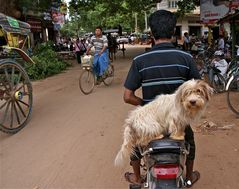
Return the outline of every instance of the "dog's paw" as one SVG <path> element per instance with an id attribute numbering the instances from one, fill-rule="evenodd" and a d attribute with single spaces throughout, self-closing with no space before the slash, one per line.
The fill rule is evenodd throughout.
<path id="1" fill-rule="evenodd" d="M 183 135 L 170 135 L 170 138 L 174 140 L 184 140 L 185 139 Z"/>
<path id="2" fill-rule="evenodd" d="M 155 139 L 159 140 L 160 139 L 164 138 L 164 135 L 162 134 L 161 133 L 158 137 L 157 135 Z"/>

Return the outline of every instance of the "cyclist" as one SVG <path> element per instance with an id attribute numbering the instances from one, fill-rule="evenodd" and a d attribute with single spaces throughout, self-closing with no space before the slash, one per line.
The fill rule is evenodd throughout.
<path id="1" fill-rule="evenodd" d="M 86 54 L 88 55 L 91 48 L 94 46 L 95 49 L 93 67 L 94 71 L 97 77 L 97 83 L 98 85 L 101 81 L 102 83 L 104 73 L 107 69 L 109 63 L 108 52 L 107 54 L 108 41 L 106 36 L 102 34 L 102 29 L 99 25 L 95 30 L 95 35 L 91 37 L 90 43 L 87 49 Z"/>

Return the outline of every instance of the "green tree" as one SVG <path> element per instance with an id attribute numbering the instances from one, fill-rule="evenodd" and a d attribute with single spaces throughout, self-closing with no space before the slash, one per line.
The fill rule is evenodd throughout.
<path id="1" fill-rule="evenodd" d="M 50 8 L 52 1 L 50 0 L 42 0 L 38 1 L 34 0 L 36 1 L 30 0 L 15 0 L 16 5 L 21 9 L 24 7 L 28 10 L 48 10 Z"/>
<path id="2" fill-rule="evenodd" d="M 161 1 L 159 0 L 120 0 L 122 1 L 116 0 L 71 0 L 69 8 L 70 12 L 70 16 L 73 18 L 80 15 L 79 23 L 81 27 L 88 31 L 93 31 L 95 26 L 100 25 L 105 28 L 113 28 L 120 24 L 123 28 L 123 30 L 129 31 L 134 30 L 135 20 L 134 16 L 136 12 L 138 16 L 138 27 L 142 32 L 144 29 L 144 12 L 146 11 L 147 13 L 152 12 L 152 7 L 154 7 L 154 11 L 157 3 Z M 200 4 L 200 0 L 183 0 L 178 2 L 178 7 L 179 7 L 177 15 L 182 16 L 189 12 L 193 10 Z"/>
<path id="3" fill-rule="evenodd" d="M 78 34 L 78 27 L 76 22 L 68 22 L 64 24 L 60 31 L 62 32 L 60 33 L 64 36 L 71 37 L 77 36 Z"/>
<path id="4" fill-rule="evenodd" d="M 200 6 L 200 0 L 181 0 L 183 1 L 178 1 L 177 5 L 178 5 L 177 15 L 178 17 L 182 17 L 186 14 L 196 9 L 197 6 Z"/>
<path id="5" fill-rule="evenodd" d="M 105 28 L 114 28 L 120 24 L 123 27 L 124 31 L 131 31 L 134 27 L 134 21 L 135 23 L 134 17 L 135 13 L 138 13 L 138 21 L 139 29 L 144 29 L 144 14 L 145 8 L 150 9 L 148 2 L 153 2 L 148 0 L 147 3 L 143 0 L 139 2 L 135 0 L 131 1 L 127 0 L 123 0 L 120 2 L 117 0 L 100 0 L 96 1 L 72 0 L 69 8 L 71 17 L 75 17 L 75 14 L 80 15 L 81 17 L 80 25 L 87 30 L 93 30 L 95 26 L 100 25 Z"/>

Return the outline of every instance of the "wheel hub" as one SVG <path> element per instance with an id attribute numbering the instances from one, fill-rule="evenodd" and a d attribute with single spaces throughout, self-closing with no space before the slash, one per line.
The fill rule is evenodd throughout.
<path id="1" fill-rule="evenodd" d="M 23 96 L 23 93 L 20 91 L 16 91 L 14 97 L 15 100 L 22 100 Z"/>

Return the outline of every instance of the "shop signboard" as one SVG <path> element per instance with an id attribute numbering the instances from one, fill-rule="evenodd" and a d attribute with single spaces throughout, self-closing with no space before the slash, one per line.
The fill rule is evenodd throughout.
<path id="1" fill-rule="evenodd" d="M 42 22 L 40 20 L 32 18 L 28 18 L 30 19 L 27 19 L 27 23 L 29 23 L 31 27 L 31 31 L 34 32 L 42 32 Z"/>
<path id="2" fill-rule="evenodd" d="M 227 14 L 230 10 L 237 9 L 239 6 L 239 0 L 230 0 L 232 1 L 224 0 L 201 0 L 200 9 L 200 20 L 204 23 L 213 23 L 221 18 Z"/>
<path id="3" fill-rule="evenodd" d="M 238 9 L 239 7 L 239 0 L 232 0 L 230 4 L 230 8 L 231 10 L 236 9 Z"/>
<path id="4" fill-rule="evenodd" d="M 52 16 L 54 27 L 55 30 L 59 30 L 64 23 L 65 21 L 65 15 L 61 13 L 53 13 Z"/>
<path id="5" fill-rule="evenodd" d="M 60 29 L 64 23 L 65 21 L 65 16 L 67 13 L 67 4 L 60 0 L 54 0 L 52 1 L 51 12 L 52 19 L 54 26 L 54 30 L 60 30 Z"/>
<path id="6" fill-rule="evenodd" d="M 221 18 L 229 12 L 229 1 L 213 0 L 201 0 L 200 9 L 200 18 L 203 23 L 212 23 Z"/>

